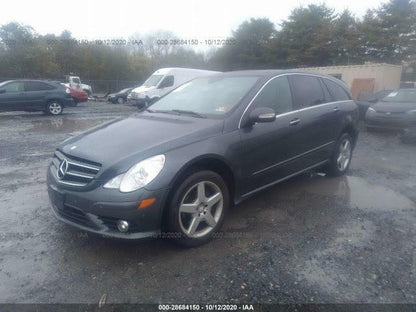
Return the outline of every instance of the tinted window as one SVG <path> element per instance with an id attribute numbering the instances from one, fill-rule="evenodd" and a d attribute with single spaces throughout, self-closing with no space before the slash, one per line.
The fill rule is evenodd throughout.
<path id="1" fill-rule="evenodd" d="M 166 76 L 160 84 L 159 87 L 160 88 L 170 87 L 174 85 L 174 76 L 170 75 L 171 76 Z"/>
<path id="2" fill-rule="evenodd" d="M 7 92 L 22 92 L 24 90 L 23 86 L 23 82 L 13 82 L 1 87 Z"/>
<path id="3" fill-rule="evenodd" d="M 334 100 L 337 101 L 349 100 L 350 99 L 346 91 L 340 86 L 336 83 L 332 81 L 327 79 L 323 79 L 323 80 Z"/>
<path id="4" fill-rule="evenodd" d="M 262 91 L 258 94 L 253 103 L 253 107 L 267 107 L 271 108 L 278 114 L 286 113 L 292 110 L 292 99 L 291 92 L 289 84 L 287 77 L 283 76 L 284 77 L 279 77 L 272 80 L 264 87 Z"/>
<path id="5" fill-rule="evenodd" d="M 302 108 L 316 105 L 321 104 L 326 102 L 325 98 L 320 82 L 318 78 L 313 76 L 299 75 L 290 76 L 290 78 L 293 94 L 295 107 Z"/>
<path id="6" fill-rule="evenodd" d="M 33 81 L 28 81 L 30 82 L 25 82 L 25 91 L 38 91 L 49 90 L 53 89 L 53 87 L 43 82 Z"/>

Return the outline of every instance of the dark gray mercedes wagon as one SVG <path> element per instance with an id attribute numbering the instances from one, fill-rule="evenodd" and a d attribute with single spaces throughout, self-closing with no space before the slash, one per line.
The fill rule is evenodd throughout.
<path id="1" fill-rule="evenodd" d="M 144 111 L 123 119 L 104 124 L 65 141 L 58 146 L 47 172 L 48 191 L 54 213 L 58 219 L 83 230 L 114 237 L 132 239 L 163 235 L 187 246 L 195 246 L 207 242 L 220 228 L 229 207 L 268 187 L 311 169 L 322 168 L 330 175 L 343 175 L 349 167 L 358 132 L 358 110 L 345 84 L 333 77 L 292 71 L 267 70 L 231 72 L 195 79 L 175 89 Z"/>

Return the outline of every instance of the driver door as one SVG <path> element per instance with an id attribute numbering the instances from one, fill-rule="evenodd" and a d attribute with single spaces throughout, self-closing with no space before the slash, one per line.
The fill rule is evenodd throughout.
<path id="1" fill-rule="evenodd" d="M 274 182 L 291 174 L 299 169 L 294 167 L 291 159 L 304 152 L 304 148 L 300 131 L 301 126 L 299 113 L 293 108 L 290 85 L 286 76 L 280 76 L 269 81 L 255 99 L 243 117 L 247 116 L 254 108 L 261 107 L 268 107 L 273 109 L 277 114 L 275 122 L 257 123 L 251 126 L 241 127 L 240 132 L 242 151 L 241 160 L 242 158 L 241 167 L 243 181 L 242 186 L 242 193 L 247 195 L 251 192 Z"/>
<path id="2" fill-rule="evenodd" d="M 24 83 L 19 81 L 15 81 L 7 84 L 1 87 L 0 89 L 5 91 L 0 94 L 0 110 L 7 111 L 14 111 L 23 110 L 24 106 Z"/>

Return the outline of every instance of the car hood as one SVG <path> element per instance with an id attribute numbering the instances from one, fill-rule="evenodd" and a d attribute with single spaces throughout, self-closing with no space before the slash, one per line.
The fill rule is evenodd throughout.
<path id="1" fill-rule="evenodd" d="M 103 167 L 110 167 L 119 164 L 117 171 L 128 168 L 133 164 L 141 160 L 154 155 L 165 153 L 170 150 L 178 147 L 187 145 L 222 133 L 223 124 L 223 120 L 195 118 L 182 115 L 175 115 L 143 112 L 135 114 L 125 119 L 113 121 L 100 125 L 67 140 L 62 143 L 57 148 L 67 155 L 102 164 Z"/>
<path id="2" fill-rule="evenodd" d="M 385 102 L 381 101 L 370 107 L 379 112 L 388 112 L 395 113 L 406 112 L 413 109 L 416 109 L 416 105 L 415 103 L 397 102 Z"/>
<path id="3" fill-rule="evenodd" d="M 156 87 L 154 86 L 149 87 L 145 86 L 140 86 L 132 90 L 132 92 L 141 93 L 150 91 L 156 89 Z"/>

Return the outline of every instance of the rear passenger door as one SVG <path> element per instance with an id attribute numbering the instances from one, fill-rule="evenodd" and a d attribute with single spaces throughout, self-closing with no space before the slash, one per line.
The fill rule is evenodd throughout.
<path id="1" fill-rule="evenodd" d="M 45 104 L 45 99 L 48 93 L 52 93 L 53 87 L 48 84 L 41 81 L 25 81 L 25 90 L 24 95 L 25 107 L 29 109 L 33 108 L 40 109 L 44 108 Z"/>
<path id="2" fill-rule="evenodd" d="M 258 123 L 240 129 L 241 143 L 243 152 L 241 156 L 241 168 L 243 180 L 242 184 L 242 194 L 248 194 L 252 191 L 274 182 L 302 169 L 302 164 L 298 162 L 298 155 L 304 152 L 302 134 L 299 130 L 300 124 L 299 125 L 300 117 L 297 111 L 293 108 L 291 91 L 287 76 L 278 76 L 269 81 L 255 98 L 245 113 L 242 120 L 244 121 L 253 109 L 260 107 L 266 107 L 271 108 L 276 112 L 277 116 L 274 122 Z"/>
<path id="3" fill-rule="evenodd" d="M 328 91 L 321 80 L 318 76 L 301 74 L 294 74 L 289 77 L 295 106 L 299 111 L 302 129 L 304 149 L 306 154 L 303 156 L 305 167 L 312 166 L 329 158 L 333 150 L 336 138 L 334 137 L 338 126 L 337 114 L 339 113 L 336 105 L 333 101 Z"/>

